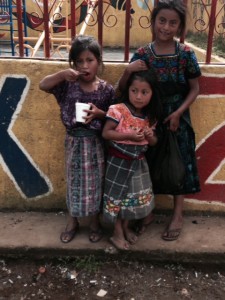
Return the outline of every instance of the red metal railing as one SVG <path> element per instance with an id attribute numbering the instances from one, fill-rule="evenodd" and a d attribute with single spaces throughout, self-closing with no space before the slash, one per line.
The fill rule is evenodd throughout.
<path id="1" fill-rule="evenodd" d="M 212 0 L 211 13 L 209 21 L 209 30 L 208 41 L 207 48 L 206 59 L 206 63 L 209 64 L 211 60 L 212 49 L 213 41 L 213 33 L 215 28 L 216 16 L 216 12 L 217 0 Z"/>
<path id="2" fill-rule="evenodd" d="M 44 0 L 43 2 L 44 8 L 44 29 L 45 35 L 44 40 L 45 52 L 45 56 L 46 58 L 50 58 L 50 48 L 49 31 L 49 19 L 48 4 L 48 0 Z"/>
<path id="3" fill-rule="evenodd" d="M 17 1 L 17 13 L 18 29 L 19 45 L 19 51 L 20 57 L 23 57 L 24 53 L 24 46 L 23 31 L 22 14 L 22 5 L 21 1 Z"/>
<path id="4" fill-rule="evenodd" d="M 44 58 L 51 59 L 51 51 L 50 53 L 52 39 L 49 29 L 54 20 L 51 20 L 50 17 L 51 9 L 49 9 L 48 0 L 43 0 L 43 14 L 42 18 L 43 26 L 43 32 Z M 205 26 L 208 31 L 208 40 L 207 45 L 206 58 L 205 63 L 209 64 L 211 61 L 213 41 L 213 36 L 215 32 L 215 27 L 217 15 L 216 14 L 217 4 L 218 0 L 211 0 L 211 8 L 210 12 L 209 23 Z M 100 44 L 103 50 L 104 44 L 103 31 L 105 23 L 104 17 L 103 4 L 107 6 L 105 0 L 100 0 L 96 1 L 92 0 L 85 1 L 93 6 L 93 11 L 97 16 L 98 39 Z M 124 59 L 120 61 L 129 62 L 130 35 L 131 13 L 131 0 L 126 0 L 128 1 L 124 1 L 125 5 L 125 30 Z M 17 18 L 18 37 L 19 51 L 19 56 L 24 58 L 24 41 L 23 20 L 22 13 L 24 2 L 23 0 L 16 0 Z M 76 17 L 76 0 L 70 0 L 70 9 L 71 13 L 70 18 L 70 23 L 71 35 L 70 40 L 74 38 L 76 34 L 76 26 L 77 22 Z M 204 8 L 204 1 L 199 0 L 200 5 Z M 181 41 L 183 41 L 185 37 L 181 37 Z M 186 0 L 182 0 L 186 3 L 189 2 Z M 155 5 L 158 1 L 160 0 L 155 0 Z M 149 27 L 151 26 L 149 18 Z M 56 0 L 52 3 L 56 4 Z M 198 20 L 194 23 L 196 23 L 200 20 Z M 41 17 L 38 18 L 41 20 Z"/>
<path id="5" fill-rule="evenodd" d="M 76 20 L 75 5 L 76 5 L 75 0 L 71 0 L 71 7 L 70 5 L 71 9 L 71 39 L 73 39 L 76 35 Z"/>
<path id="6" fill-rule="evenodd" d="M 129 0 L 127 1 L 126 2 L 126 12 L 125 29 L 125 46 L 124 57 L 124 61 L 129 61 L 129 53 L 130 37 L 130 22 L 131 20 L 130 15 L 131 5 L 131 1 Z"/>

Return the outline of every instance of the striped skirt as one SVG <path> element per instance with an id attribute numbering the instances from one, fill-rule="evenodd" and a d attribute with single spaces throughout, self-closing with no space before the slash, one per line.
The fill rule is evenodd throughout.
<path id="1" fill-rule="evenodd" d="M 104 157 L 104 148 L 102 139 L 97 135 L 94 134 L 89 136 L 74 136 L 67 134 L 65 141 L 66 178 L 67 182 L 67 197 L 66 199 L 68 210 L 71 216 L 76 217 L 82 217 L 94 215 L 100 212 L 102 201 L 105 164 Z"/>

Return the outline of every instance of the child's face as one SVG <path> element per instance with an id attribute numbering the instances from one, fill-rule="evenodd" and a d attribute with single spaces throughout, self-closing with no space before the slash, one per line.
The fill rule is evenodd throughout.
<path id="1" fill-rule="evenodd" d="M 141 79 L 137 79 L 133 81 L 129 88 L 129 100 L 132 105 L 136 108 L 136 112 L 138 113 L 142 111 L 142 109 L 148 105 L 151 99 L 152 95 L 152 89 L 148 82 L 144 81 L 139 80 Z"/>
<path id="2" fill-rule="evenodd" d="M 154 25 L 154 32 L 157 40 L 166 41 L 173 39 L 178 34 L 180 27 L 181 21 L 180 23 L 180 18 L 178 14 L 175 10 L 169 9 L 161 9 L 156 17 Z"/>
<path id="3" fill-rule="evenodd" d="M 94 79 L 95 79 L 96 75 L 98 70 L 99 64 L 98 60 L 96 58 L 93 53 L 88 50 L 86 50 L 82 52 L 81 53 L 78 57 L 74 63 L 75 63 L 76 70 L 83 74 L 79 77 L 84 81 L 90 81 Z"/>

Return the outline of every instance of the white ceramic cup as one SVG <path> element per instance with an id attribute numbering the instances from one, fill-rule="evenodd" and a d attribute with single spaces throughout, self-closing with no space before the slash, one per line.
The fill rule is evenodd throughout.
<path id="1" fill-rule="evenodd" d="M 84 103 L 75 103 L 76 107 L 76 122 L 79 122 L 84 123 L 85 121 L 84 117 L 86 117 L 88 113 L 83 110 L 89 110 L 90 108 L 90 104 Z"/>

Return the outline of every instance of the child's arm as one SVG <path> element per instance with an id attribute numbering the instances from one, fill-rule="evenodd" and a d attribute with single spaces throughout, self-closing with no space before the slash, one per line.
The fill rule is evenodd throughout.
<path id="1" fill-rule="evenodd" d="M 124 71 L 124 72 L 119 80 L 119 87 L 120 91 L 124 91 L 126 87 L 127 82 L 131 74 L 134 72 L 148 70 L 148 68 L 146 64 L 143 60 L 139 59 L 132 62 L 128 65 Z"/>
<path id="2" fill-rule="evenodd" d="M 127 133 L 118 132 L 115 130 L 118 124 L 115 122 L 111 120 L 107 120 L 103 129 L 102 136 L 107 140 L 121 141 L 126 140 L 134 141 L 138 142 L 144 140 L 145 138 L 144 133 L 142 132 L 138 132 L 134 131 Z"/>
<path id="3" fill-rule="evenodd" d="M 64 70 L 47 76 L 43 78 L 39 84 L 39 88 L 44 91 L 47 91 L 51 89 L 55 86 L 63 81 L 67 80 L 68 81 L 76 81 L 81 73 L 73 69 L 69 68 L 69 69 Z"/>
<path id="4" fill-rule="evenodd" d="M 199 85 L 198 78 L 194 78 L 196 79 L 189 79 L 189 87 L 190 87 L 188 95 L 187 95 L 185 100 L 179 108 L 167 117 L 164 121 L 164 123 L 170 122 L 169 123 L 169 127 L 171 131 L 176 131 L 179 127 L 180 122 L 180 118 L 184 112 L 184 111 L 188 109 L 190 105 L 194 102 L 196 98 L 199 93 Z"/>

